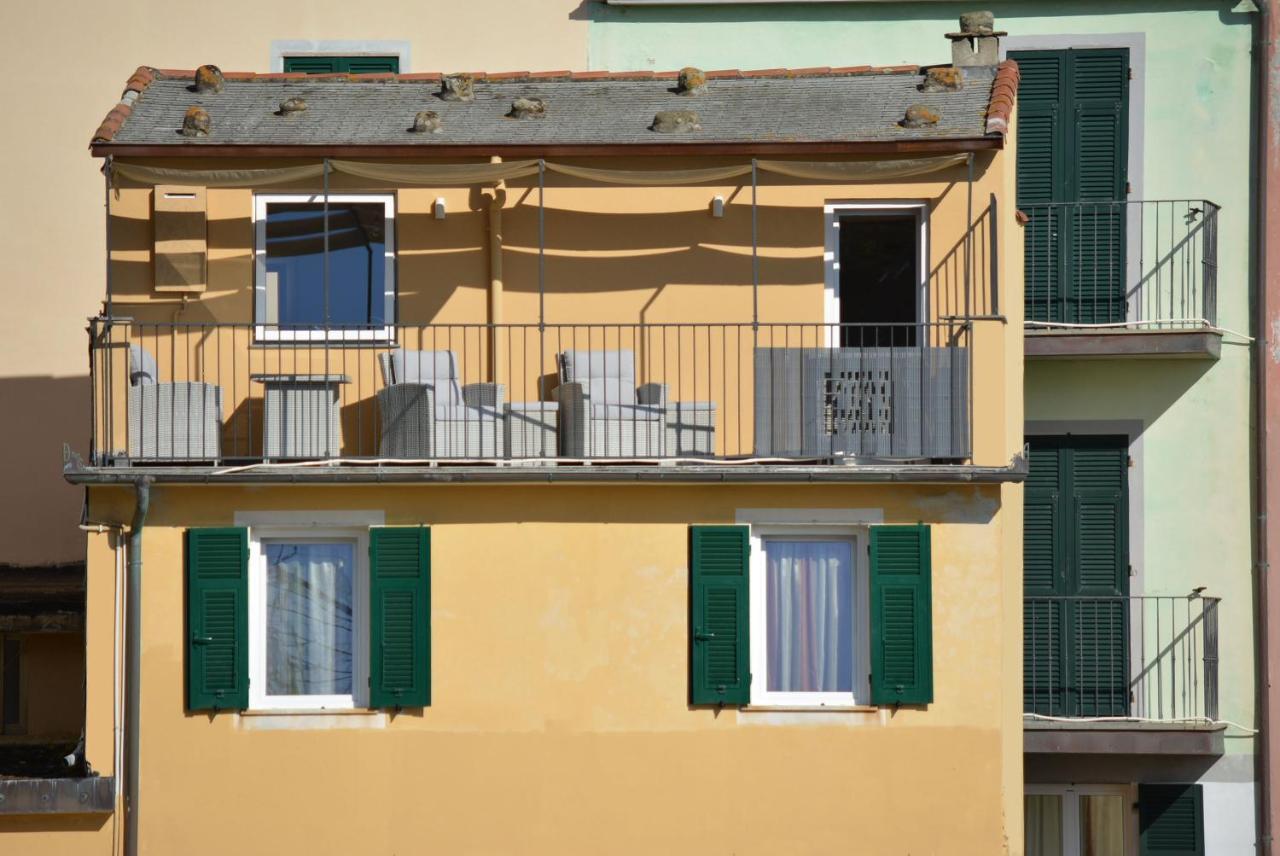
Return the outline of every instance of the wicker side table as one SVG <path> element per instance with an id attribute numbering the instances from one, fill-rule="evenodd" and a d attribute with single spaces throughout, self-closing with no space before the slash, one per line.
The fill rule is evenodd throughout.
<path id="1" fill-rule="evenodd" d="M 519 402 L 505 404 L 505 443 L 510 458 L 555 458 L 558 454 L 558 426 L 559 406 L 557 402 Z"/>
<path id="2" fill-rule="evenodd" d="M 252 374 L 251 379 L 264 385 L 263 453 L 264 459 L 319 458 L 339 457 L 341 448 L 341 431 L 339 407 L 339 385 L 351 382 L 347 375 L 329 374 Z"/>

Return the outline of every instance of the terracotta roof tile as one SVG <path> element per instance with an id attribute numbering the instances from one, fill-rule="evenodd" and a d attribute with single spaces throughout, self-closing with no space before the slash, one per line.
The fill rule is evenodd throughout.
<path id="1" fill-rule="evenodd" d="M 1011 60 L 1006 60 L 999 65 L 993 82 L 986 117 L 985 131 L 989 134 L 1007 134 L 1010 120 L 1016 99 L 1020 73 L 1017 63 Z"/>

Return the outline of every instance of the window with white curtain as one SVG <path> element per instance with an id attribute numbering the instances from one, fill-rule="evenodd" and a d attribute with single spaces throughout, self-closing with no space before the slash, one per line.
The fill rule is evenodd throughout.
<path id="1" fill-rule="evenodd" d="M 367 638 L 363 592 L 367 589 L 367 530 L 341 530 L 318 532 L 313 529 L 259 528 L 250 531 L 250 707 L 257 709 L 346 709 L 363 706 L 367 681 L 363 664 L 368 658 L 361 640 Z"/>
<path id="2" fill-rule="evenodd" d="M 1135 798 L 1128 786 L 1088 785 L 1062 786 L 1028 786 L 1024 798 L 1025 853 L 1029 856 L 1128 856 L 1136 852 L 1136 837 L 1131 808 Z"/>
<path id="3" fill-rule="evenodd" d="M 850 706 L 868 702 L 868 665 L 867 568 L 858 551 L 865 553 L 865 532 L 846 530 L 817 530 L 808 527 L 786 528 L 757 527 L 753 529 L 751 588 L 752 704 L 768 706 Z"/>

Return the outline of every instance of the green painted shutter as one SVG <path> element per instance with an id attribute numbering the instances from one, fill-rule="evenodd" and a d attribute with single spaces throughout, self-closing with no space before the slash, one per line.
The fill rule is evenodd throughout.
<path id="1" fill-rule="evenodd" d="M 1139 788 L 1139 812 L 1140 856 L 1204 856 L 1203 790 L 1201 785 L 1153 785 L 1141 784 Z"/>
<path id="2" fill-rule="evenodd" d="M 189 529 L 186 535 L 187 590 L 187 710 L 242 710 L 248 708 L 248 543 L 247 530 L 242 528 Z"/>
<path id="3" fill-rule="evenodd" d="M 399 56 L 327 56 L 305 55 L 284 57 L 284 71 L 292 73 L 300 72 L 310 74 L 341 73 L 361 74 L 372 73 L 399 73 Z"/>
<path id="4" fill-rule="evenodd" d="M 373 527 L 370 533 L 370 708 L 424 707 L 430 704 L 430 669 L 431 651 L 430 628 L 430 533 L 428 527 Z"/>
<path id="5" fill-rule="evenodd" d="M 1050 204 L 1063 201 L 1066 196 L 1066 148 L 1063 142 L 1062 98 L 1065 57 L 1056 52 L 1014 53 L 1009 54 L 1019 65 L 1016 197 L 1018 206 L 1030 218 L 1024 229 L 1025 249 L 1025 299 L 1027 320 L 1061 321 L 1061 258 L 1059 241 L 1059 209 Z"/>
<path id="6" fill-rule="evenodd" d="M 1126 218 L 1124 201 L 1126 188 L 1128 50 L 1071 51 L 1072 136 L 1070 141 L 1072 198 L 1086 204 L 1077 208 L 1064 236 L 1070 249 L 1068 320 L 1078 323 L 1113 323 L 1125 320 L 1124 270 Z"/>
<path id="7" fill-rule="evenodd" d="M 876 526 L 871 528 L 870 545 L 871 567 L 871 700 L 873 704 L 926 704 L 933 700 L 931 586 L 931 539 L 928 525 Z"/>
<path id="8" fill-rule="evenodd" d="M 1072 538 L 1069 548 L 1075 577 L 1074 594 L 1081 596 L 1071 616 L 1073 626 L 1070 634 L 1071 676 L 1077 700 L 1075 716 L 1123 716 L 1128 714 L 1128 609 L 1123 597 L 1128 589 L 1126 484 L 1127 480 L 1127 451 L 1125 438 L 1076 438 L 1070 451 Z"/>
<path id="9" fill-rule="evenodd" d="M 749 627 L 749 534 L 746 526 L 693 526 L 690 530 L 691 606 L 691 700 L 693 704 L 746 704 L 750 702 Z"/>
<path id="10" fill-rule="evenodd" d="M 1032 713 L 1063 716 L 1126 716 L 1129 710 L 1129 651 L 1127 490 L 1128 468 L 1127 438 L 1114 436 L 1028 437 L 1031 455 L 1024 505 L 1024 710 Z"/>
<path id="11" fill-rule="evenodd" d="M 1020 67 L 1017 204 L 1030 217 L 1025 229 L 1025 286 L 1026 316 L 1029 320 L 1077 323 L 1110 323 L 1125 319 L 1124 271 L 1125 267 L 1127 123 L 1129 53 L 1123 49 L 1010 52 Z"/>
<path id="12" fill-rule="evenodd" d="M 1062 592 L 1062 573 L 1066 562 L 1061 521 L 1062 450 L 1056 446 L 1046 446 L 1033 442 L 1030 448 L 1030 467 L 1024 495 L 1024 711 L 1044 715 L 1061 714 L 1064 708 L 1065 674 L 1062 652 L 1064 605 L 1054 597 Z"/>

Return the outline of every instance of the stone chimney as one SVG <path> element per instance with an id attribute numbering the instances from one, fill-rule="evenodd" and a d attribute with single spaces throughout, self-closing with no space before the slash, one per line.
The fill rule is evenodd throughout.
<path id="1" fill-rule="evenodd" d="M 960 32 L 947 34 L 952 43 L 952 65 L 957 68 L 995 67 L 999 62 L 999 39 L 1007 33 L 995 30 L 993 13 L 989 11 L 966 12 L 960 15 Z"/>

